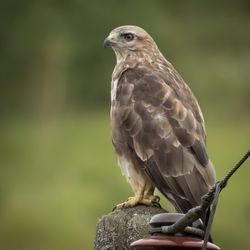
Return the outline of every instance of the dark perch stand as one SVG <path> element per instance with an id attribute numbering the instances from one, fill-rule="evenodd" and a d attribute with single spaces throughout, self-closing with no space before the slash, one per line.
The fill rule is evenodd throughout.
<path id="1" fill-rule="evenodd" d="M 220 191 L 225 187 L 228 181 L 232 176 L 247 159 L 250 155 L 250 149 L 225 177 L 222 181 L 218 182 L 202 199 L 202 204 L 189 210 L 187 214 L 183 215 L 183 218 L 175 218 L 180 216 L 180 214 L 155 215 L 151 221 L 153 215 L 166 212 L 165 210 L 155 207 L 139 206 L 127 209 L 118 209 L 100 219 L 97 225 L 97 229 L 95 243 L 95 250 L 123 250 L 130 249 L 130 244 L 133 242 L 131 246 L 133 250 L 156 249 L 197 249 L 197 250 L 204 246 L 208 250 L 218 250 L 221 248 L 209 242 L 206 247 L 203 243 L 202 237 L 194 237 L 192 228 L 195 227 L 194 223 L 200 216 L 203 210 L 203 213 L 211 204 L 214 212 L 217 204 Z M 187 221 L 191 221 L 183 227 L 183 222 L 184 216 Z M 192 222 L 191 227 L 192 231 L 186 232 L 185 231 Z M 150 220 L 151 230 L 151 237 L 148 233 Z M 180 230 L 173 230 L 174 228 L 176 229 L 176 224 Z M 167 231 L 163 229 L 167 226 Z"/>
<path id="2" fill-rule="evenodd" d="M 109 214 L 104 216 L 99 220 L 97 224 L 95 244 L 94 249 L 97 250 L 125 250 L 130 249 L 130 244 L 135 241 L 149 236 L 149 221 L 153 215 L 166 212 L 165 210 L 157 207 L 150 207 L 141 205 L 131 208 L 117 209 Z"/>
<path id="3" fill-rule="evenodd" d="M 166 211 L 157 207 L 137 206 L 132 208 L 117 209 L 113 212 L 104 216 L 98 221 L 95 243 L 95 250 L 127 250 L 125 249 L 140 250 L 150 249 L 155 250 L 172 249 L 187 250 L 185 249 L 194 250 L 200 250 L 203 245 L 202 235 L 204 235 L 202 220 L 197 220 L 184 229 L 184 231 L 172 233 L 167 235 L 163 232 L 163 228 L 168 228 L 182 218 L 184 218 L 184 214 L 176 213 L 166 213 Z M 209 242 L 208 242 L 206 250 L 219 250 L 219 247 Z M 150 230 L 151 235 L 148 234 Z"/>

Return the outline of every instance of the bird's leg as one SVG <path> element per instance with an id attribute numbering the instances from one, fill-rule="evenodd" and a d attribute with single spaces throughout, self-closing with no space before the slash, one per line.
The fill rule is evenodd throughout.
<path id="1" fill-rule="evenodd" d="M 134 194 L 136 195 L 135 196 L 129 197 L 127 201 L 119 204 L 117 205 L 115 205 L 117 206 L 113 209 L 118 208 L 133 207 L 139 204 L 141 204 L 141 202 L 143 198 L 142 192 L 138 192 Z"/>
<path id="2" fill-rule="evenodd" d="M 141 187 L 141 188 L 137 190 L 137 191 L 133 197 L 129 197 L 127 201 L 123 203 L 118 204 L 114 209 L 116 208 L 133 207 L 140 204 L 142 205 L 153 206 L 160 206 L 159 203 L 159 197 L 153 195 L 153 192 L 147 192 L 146 196 L 144 193 L 144 186 Z"/>
<path id="3" fill-rule="evenodd" d="M 154 195 L 154 191 L 155 187 L 151 186 L 147 191 L 146 189 L 143 197 L 143 204 L 149 203 L 147 204 L 149 205 L 153 205 L 159 207 L 161 207 L 159 201 L 160 203 L 160 197 L 156 195 Z"/>

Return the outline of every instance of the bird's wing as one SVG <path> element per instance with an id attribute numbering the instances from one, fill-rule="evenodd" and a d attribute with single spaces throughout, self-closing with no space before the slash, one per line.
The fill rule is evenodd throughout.
<path id="1" fill-rule="evenodd" d="M 196 101 L 192 95 L 186 96 L 189 93 L 178 93 L 177 88 L 173 88 L 174 82 L 168 83 L 157 74 L 146 68 L 133 68 L 125 71 L 121 76 L 119 80 L 117 92 L 117 102 L 119 107 L 120 119 L 120 126 L 124 127 L 130 140 L 130 147 L 136 154 L 144 164 L 146 171 L 156 186 L 174 205 L 178 210 L 184 212 L 193 206 L 198 204 L 202 195 L 206 193 L 215 180 L 213 168 L 208 158 L 205 147 L 205 137 L 202 119 L 197 119 L 200 115 L 195 113 L 200 107 L 192 108 Z M 184 91 L 180 88 L 179 92 Z"/>

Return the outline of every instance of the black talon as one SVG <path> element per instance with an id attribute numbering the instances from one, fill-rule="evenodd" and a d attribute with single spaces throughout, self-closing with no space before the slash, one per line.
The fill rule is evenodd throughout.
<path id="1" fill-rule="evenodd" d="M 153 206 L 160 208 L 162 208 L 159 202 L 158 201 L 154 201 L 152 202 Z"/>
<path id="2" fill-rule="evenodd" d="M 155 200 L 154 201 L 158 203 L 160 202 L 160 197 L 156 195 L 155 198 Z"/>

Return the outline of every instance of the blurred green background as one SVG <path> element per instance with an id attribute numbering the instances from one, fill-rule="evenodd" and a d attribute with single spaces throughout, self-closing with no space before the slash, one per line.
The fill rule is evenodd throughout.
<path id="1" fill-rule="evenodd" d="M 206 122 L 209 154 L 216 167 L 218 179 L 222 178 L 225 174 L 249 147 L 250 135 L 249 123 L 250 89 L 250 6 L 249 1 L 123 1 L 55 1 L 10 0 L 1 2 L 0 13 L 1 36 L 0 43 L 0 80 L 1 84 L 0 101 L 1 116 L 0 131 L 0 249 L 9 250 L 43 250 L 92 249 L 96 222 L 102 215 L 110 212 L 114 205 L 123 201 L 131 194 L 130 187 L 121 175 L 115 159 L 110 137 L 109 116 L 110 80 L 115 61 L 113 51 L 103 48 L 103 40 L 114 27 L 126 24 L 135 24 L 143 27 L 152 35 L 163 53 L 174 65 L 194 91 L 202 108 Z M 249 161 L 232 179 L 221 196 L 213 227 L 214 240 L 223 249 L 249 249 L 250 202 L 249 187 L 250 166 Z"/>

